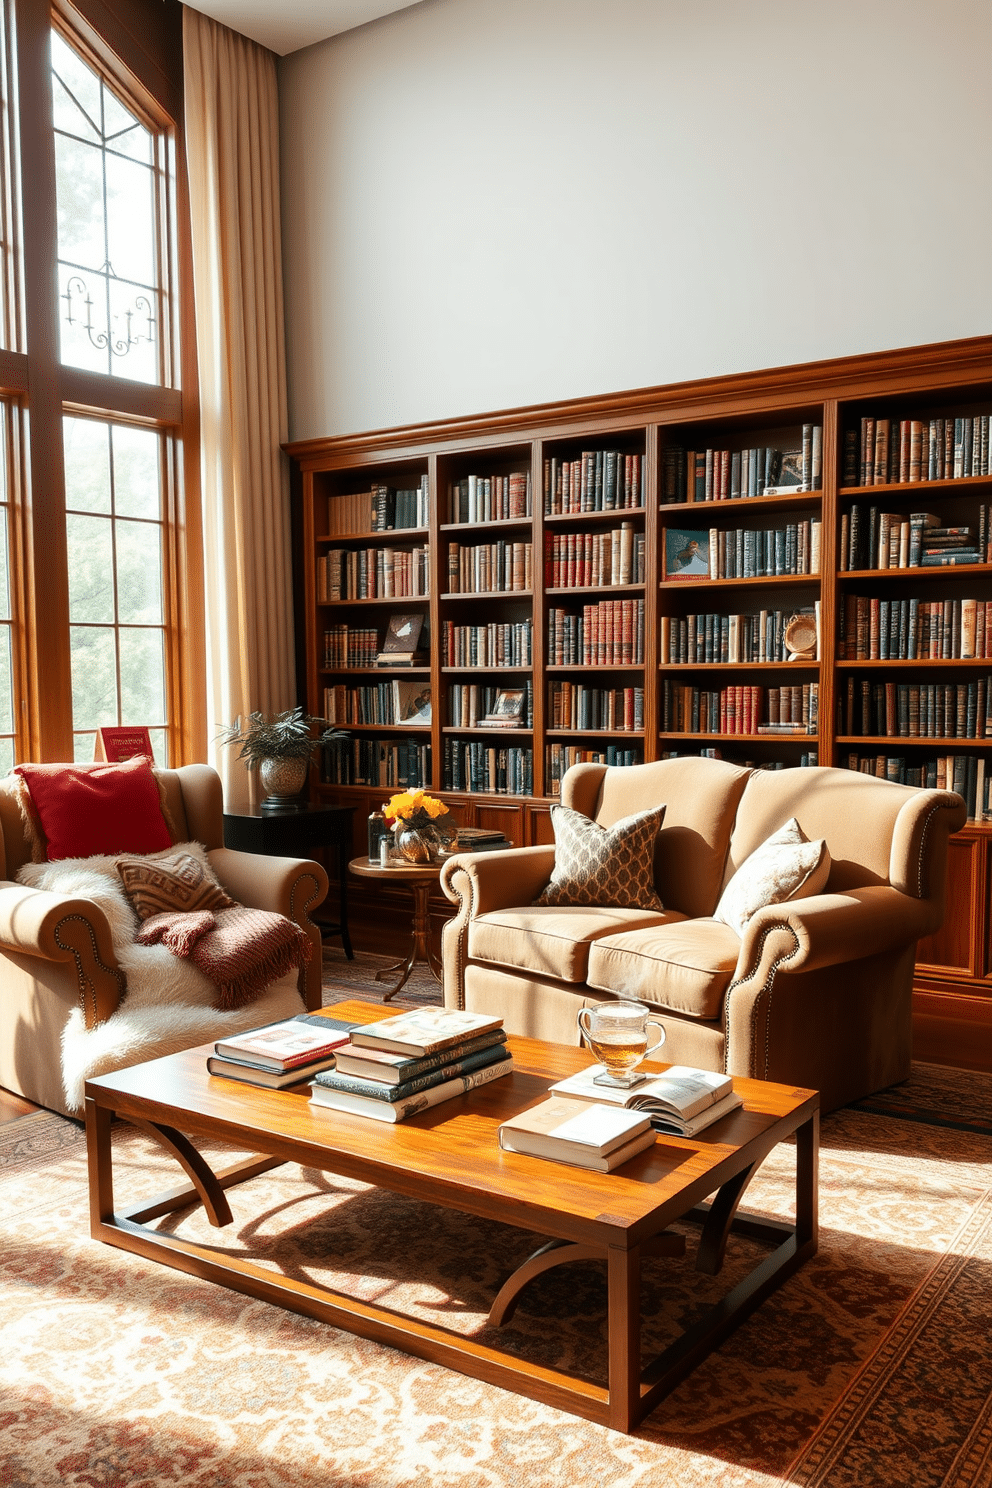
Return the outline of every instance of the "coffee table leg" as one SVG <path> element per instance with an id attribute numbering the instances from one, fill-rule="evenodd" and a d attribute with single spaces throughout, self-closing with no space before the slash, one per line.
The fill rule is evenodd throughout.
<path id="1" fill-rule="evenodd" d="M 97 1239 L 100 1226 L 113 1218 L 114 1204 L 111 1141 L 112 1113 L 87 1096 L 84 1105 L 86 1131 L 91 1235 Z"/>
<path id="2" fill-rule="evenodd" d="M 641 1328 L 641 1256 L 639 1246 L 628 1250 L 610 1247 L 608 1251 L 608 1346 L 609 1426 L 616 1430 L 627 1433 L 638 1420 L 641 1388 L 640 1338 Z"/>

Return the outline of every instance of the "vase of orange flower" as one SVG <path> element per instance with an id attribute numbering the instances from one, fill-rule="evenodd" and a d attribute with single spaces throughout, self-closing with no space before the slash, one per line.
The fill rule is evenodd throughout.
<path id="1" fill-rule="evenodd" d="M 447 805 L 418 789 L 393 795 L 384 808 L 384 815 L 393 832 L 395 848 L 405 860 L 415 864 L 427 864 L 437 859 L 456 837 L 456 830 L 450 820 Z"/>

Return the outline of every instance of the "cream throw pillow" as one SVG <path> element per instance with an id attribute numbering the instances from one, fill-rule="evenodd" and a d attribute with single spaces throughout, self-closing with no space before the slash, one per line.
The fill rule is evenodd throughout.
<path id="1" fill-rule="evenodd" d="M 552 879 L 537 901 L 537 905 L 622 907 L 662 911 L 663 907 L 654 884 L 655 842 L 665 814 L 665 805 L 627 817 L 607 829 L 570 808 L 555 804 L 550 808 L 557 851 Z"/>
<path id="2" fill-rule="evenodd" d="M 739 868 L 725 888 L 713 917 L 727 924 L 742 936 L 749 920 L 761 907 L 815 895 L 824 888 L 830 871 L 831 859 L 824 840 L 808 841 L 796 819 L 792 818 L 751 854 Z"/>

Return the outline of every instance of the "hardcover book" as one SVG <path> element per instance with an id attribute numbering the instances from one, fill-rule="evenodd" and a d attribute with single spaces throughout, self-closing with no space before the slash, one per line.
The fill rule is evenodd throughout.
<path id="1" fill-rule="evenodd" d="M 295 1018 L 284 1020 L 219 1041 L 214 1046 L 215 1055 L 253 1064 L 259 1068 L 280 1071 L 312 1063 L 347 1043 L 355 1025 L 341 1020 L 301 1015 Z"/>
<path id="2" fill-rule="evenodd" d="M 503 1018 L 461 1009 L 441 1007 L 426 1007 L 412 1010 L 354 1029 L 350 1041 L 354 1046 L 379 1048 L 395 1052 L 422 1056 L 450 1047 L 467 1039 L 502 1027 Z"/>
<path id="3" fill-rule="evenodd" d="M 553 1096 L 501 1125 L 497 1131 L 501 1149 L 601 1171 L 611 1171 L 655 1143 L 655 1133 L 648 1115 L 631 1110 L 557 1096 Z"/>
<path id="4" fill-rule="evenodd" d="M 342 1073 L 363 1077 L 385 1084 L 397 1085 L 476 1053 L 505 1045 L 507 1035 L 501 1028 L 425 1056 L 410 1056 L 386 1050 L 352 1045 L 351 1041 L 336 1052 L 334 1066 Z"/>
<path id="5" fill-rule="evenodd" d="M 397 1123 L 513 1072 L 513 1058 L 507 1058 L 497 1063 L 472 1071 L 400 1100 L 393 1101 L 371 1098 L 342 1090 L 334 1090 L 315 1084 L 311 1085 L 310 1109 L 316 1111 L 337 1111 L 362 1115 L 384 1122 Z"/>
<path id="6" fill-rule="evenodd" d="M 207 1066 L 209 1074 L 236 1080 L 261 1088 L 280 1089 L 310 1080 L 316 1075 L 334 1066 L 336 1055 L 332 1053 L 314 1061 L 281 1071 L 261 1067 L 251 1062 L 220 1057 L 215 1055 L 208 1057 Z"/>
<path id="7" fill-rule="evenodd" d="M 497 1044 L 487 1048 L 477 1049 L 455 1059 L 443 1058 L 441 1063 L 416 1075 L 408 1076 L 397 1084 L 378 1078 L 350 1073 L 336 1067 L 317 1074 L 314 1083 L 322 1089 L 344 1091 L 372 1099 L 395 1102 L 429 1089 L 475 1070 L 501 1063 L 511 1057 L 505 1045 Z"/>
<path id="8" fill-rule="evenodd" d="M 409 614 L 396 614 L 390 617 L 381 649 L 383 653 L 398 653 L 405 654 L 417 652 L 425 617 L 420 613 Z"/>

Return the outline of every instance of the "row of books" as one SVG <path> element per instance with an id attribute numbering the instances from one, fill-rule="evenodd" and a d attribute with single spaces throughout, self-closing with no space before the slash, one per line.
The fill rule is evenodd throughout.
<path id="1" fill-rule="evenodd" d="M 545 763 L 545 792 L 550 797 L 560 797 L 560 782 L 567 770 L 574 764 L 587 762 L 622 767 L 637 765 L 643 762 L 642 749 L 613 744 L 594 749 L 558 743 L 551 743 L 546 746 Z"/>
<path id="2" fill-rule="evenodd" d="M 350 626 L 345 623 L 339 623 L 325 628 L 323 635 L 323 668 L 327 670 L 357 669 L 374 667 L 379 650 L 379 632 L 377 627 L 367 626 Z"/>
<path id="3" fill-rule="evenodd" d="M 988 504 L 979 505 L 975 524 L 944 525 L 937 514 L 926 512 L 915 512 L 908 515 L 884 512 L 875 507 L 853 502 L 849 513 L 842 514 L 839 553 L 841 571 L 899 569 L 989 562 L 991 534 Z"/>
<path id="4" fill-rule="evenodd" d="M 667 445 L 662 452 L 661 504 L 744 499 L 775 494 L 796 494 L 820 489 L 822 476 L 822 426 L 804 423 L 797 445 L 787 449 L 771 447 L 686 449 L 676 444 Z"/>
<path id="5" fill-rule="evenodd" d="M 580 588 L 645 582 L 645 539 L 643 533 L 635 531 L 632 523 L 623 523 L 620 528 L 602 532 L 545 533 L 545 584 L 547 588 Z"/>
<path id="6" fill-rule="evenodd" d="M 846 428 L 843 441 L 842 480 L 844 487 L 914 483 L 990 474 L 989 451 L 990 415 L 906 419 L 872 416 L 861 417 L 859 425 Z"/>
<path id="7" fill-rule="evenodd" d="M 872 682 L 869 678 L 848 677 L 844 696 L 840 701 L 839 733 L 847 736 L 946 739 L 992 738 L 992 678 L 983 676 L 966 682 L 950 683 L 923 683 Z"/>
<path id="8" fill-rule="evenodd" d="M 640 687 L 629 687 L 618 689 L 599 689 L 566 681 L 550 683 L 547 724 L 551 729 L 578 730 L 642 731 L 644 727 L 644 690 Z"/>
<path id="9" fill-rule="evenodd" d="M 416 488 L 399 489 L 379 482 L 368 491 L 331 496 L 328 500 L 328 536 L 356 535 L 400 529 L 427 528 L 429 519 L 428 477 L 425 472 Z"/>
<path id="10" fill-rule="evenodd" d="M 447 583 L 448 592 L 498 594 L 509 591 L 531 591 L 533 584 L 533 547 L 530 541 L 515 541 L 507 539 L 484 545 L 464 546 L 454 542 L 449 544 Z"/>
<path id="11" fill-rule="evenodd" d="M 915 597 L 889 600 L 878 597 L 846 594 L 839 609 L 838 657 L 842 660 L 947 660 L 992 657 L 992 602 L 964 596 L 950 600 L 925 601 Z"/>
<path id="12" fill-rule="evenodd" d="M 531 666 L 533 654 L 533 627 L 531 619 L 515 622 L 493 622 L 483 625 L 458 625 L 450 621 L 443 622 L 441 656 L 443 665 L 451 667 Z"/>
<path id="13" fill-rule="evenodd" d="M 765 529 L 732 529 L 716 528 L 694 531 L 668 529 L 665 533 L 665 580 L 726 579 L 817 574 L 820 567 L 820 540 L 822 524 L 819 519 L 812 518 Z"/>
<path id="14" fill-rule="evenodd" d="M 770 733 L 816 734 L 818 727 L 818 682 L 795 684 L 777 688 L 765 688 L 755 685 L 737 685 L 711 690 L 676 683 L 666 678 L 662 691 L 662 727 L 664 732 L 732 735 Z"/>
<path id="15" fill-rule="evenodd" d="M 444 743 L 443 789 L 462 790 L 490 794 L 533 795 L 533 748 L 499 746 L 480 741 L 468 741 L 446 737 Z"/>
<path id="16" fill-rule="evenodd" d="M 550 665 L 574 665 L 597 666 L 644 664 L 644 603 L 643 599 L 607 600 L 583 606 L 581 613 L 574 613 L 558 608 L 549 608 L 547 626 L 547 657 Z"/>
<path id="17" fill-rule="evenodd" d="M 787 627 L 793 619 L 805 615 L 813 617 L 818 632 L 819 602 L 813 606 L 776 610 L 764 609 L 750 613 L 725 615 L 716 613 L 691 614 L 684 617 L 663 615 L 659 621 L 659 649 L 663 664 L 690 664 L 744 662 L 758 663 L 788 661 L 791 654 L 785 638 Z"/>
<path id="18" fill-rule="evenodd" d="M 983 822 L 992 821 L 992 803 L 989 796 L 992 777 L 981 754 L 943 754 L 926 758 L 882 754 L 866 755 L 850 752 L 845 761 L 845 767 L 880 778 L 912 786 L 955 791 L 965 800 L 969 820 Z"/>
<path id="19" fill-rule="evenodd" d="M 526 728 L 533 728 L 533 691 L 531 679 L 527 679 L 520 688 L 508 690 L 485 684 L 451 684 L 448 689 L 448 722 L 451 727 L 473 728 L 487 723 Z"/>
<path id="20" fill-rule="evenodd" d="M 428 595 L 430 558 L 428 546 L 417 546 L 410 548 L 334 549 L 317 559 L 318 603 L 335 602 L 339 600 L 423 596 Z"/>
<path id="21" fill-rule="evenodd" d="M 781 759 L 767 760 L 758 760 L 741 755 L 738 751 L 727 752 L 719 746 L 709 746 L 692 751 L 682 750 L 662 751 L 658 759 L 699 758 L 725 759 L 731 762 L 751 769 L 772 770 L 780 770 L 793 767 L 818 767 L 818 752 L 816 748 L 808 748 L 801 751 L 798 757 L 787 762 Z"/>
<path id="22" fill-rule="evenodd" d="M 532 513 L 531 476 L 529 470 L 502 475 L 479 476 L 469 475 L 449 484 L 447 522 L 477 524 L 530 517 Z"/>
<path id="23" fill-rule="evenodd" d="M 324 688 L 324 718 L 328 723 L 339 727 L 381 725 L 425 726 L 431 723 L 431 684 L 424 679 L 394 679 L 351 688 L 341 684 Z"/>
<path id="24" fill-rule="evenodd" d="M 644 504 L 642 455 L 615 450 L 583 451 L 576 460 L 554 456 L 545 459 L 543 465 L 544 514 L 553 516 L 603 511 L 641 509 Z"/>
<path id="25" fill-rule="evenodd" d="M 431 748 L 429 744 L 412 739 L 382 740 L 371 738 L 358 738 L 321 746 L 321 781 L 332 784 L 373 785 L 394 790 L 428 787 L 432 778 Z"/>

